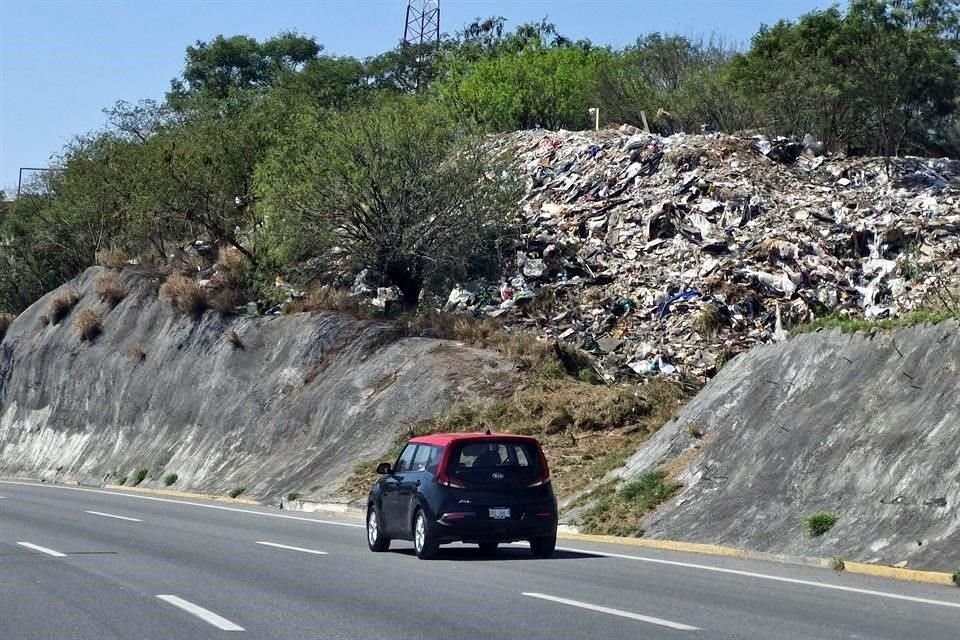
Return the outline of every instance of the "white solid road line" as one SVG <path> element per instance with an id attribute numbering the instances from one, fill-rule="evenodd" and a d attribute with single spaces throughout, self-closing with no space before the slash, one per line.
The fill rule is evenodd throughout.
<path id="1" fill-rule="evenodd" d="M 304 548 L 263 541 L 257 541 L 256 544 L 276 548 L 301 552 L 310 554 L 321 555 L 328 555 L 328 553 L 324 551 L 315 550 Z"/>
<path id="2" fill-rule="evenodd" d="M 66 557 L 66 554 L 64 554 L 48 548 L 26 542 L 17 542 L 17 544 L 26 548 L 42 553 L 55 557 Z"/>
<path id="3" fill-rule="evenodd" d="M 677 630 L 684 631 L 698 631 L 700 628 L 660 618 L 643 615 L 588 603 L 539 593 L 525 592 L 521 595 L 562 604 L 644 622 Z"/>
<path id="4" fill-rule="evenodd" d="M 354 528 L 365 528 L 365 524 L 325 520 L 257 511 L 246 509 L 163 498 L 128 493 L 54 485 L 39 484 L 26 482 L 0 480 L 0 484 L 24 486 L 39 488 L 69 490 L 151 501 L 184 505 L 194 507 L 203 508 L 290 520 Z"/>
<path id="5" fill-rule="evenodd" d="M 121 520 L 133 522 L 142 522 L 142 520 L 140 519 L 130 517 L 111 514 L 95 511 L 85 511 L 85 513 L 93 515 L 116 519 Z"/>
<path id="6" fill-rule="evenodd" d="M 224 631 L 244 631 L 244 628 L 206 609 L 173 595 L 156 595 L 157 598 L 183 610 L 191 614 L 213 626 Z"/>
<path id="7" fill-rule="evenodd" d="M 778 576 L 699 564 L 676 561 L 640 556 L 566 547 L 557 547 L 557 550 L 599 556 L 608 557 L 681 567 L 767 580 L 833 590 L 867 595 L 946 607 L 960 608 L 960 603 L 909 596 L 887 592 L 857 588 Z"/>

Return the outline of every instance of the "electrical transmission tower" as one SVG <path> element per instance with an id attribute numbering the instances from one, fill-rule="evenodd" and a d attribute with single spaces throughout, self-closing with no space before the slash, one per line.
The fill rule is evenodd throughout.
<path id="1" fill-rule="evenodd" d="M 413 50 L 416 69 L 415 88 L 419 89 L 422 80 L 426 80 L 425 75 L 433 54 L 440 42 L 440 0 L 408 0 L 403 41 L 404 48 Z"/>

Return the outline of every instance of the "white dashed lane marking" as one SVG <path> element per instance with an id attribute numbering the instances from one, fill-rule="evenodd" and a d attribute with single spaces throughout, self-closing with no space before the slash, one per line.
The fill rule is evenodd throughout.
<path id="1" fill-rule="evenodd" d="M 117 515 L 95 511 L 85 511 L 85 513 L 98 516 L 120 520 L 134 522 L 142 522 L 142 520 L 140 519 L 124 516 Z"/>
<path id="2" fill-rule="evenodd" d="M 26 548 L 30 549 L 34 551 L 55 557 L 66 557 L 66 554 L 44 547 L 26 542 L 17 542 L 17 544 Z"/>
<path id="3" fill-rule="evenodd" d="M 589 603 L 539 593 L 525 592 L 522 595 L 556 603 L 639 621 L 680 631 L 699 631 L 698 627 L 688 625 L 656 617 L 639 614 Z"/>
<path id="4" fill-rule="evenodd" d="M 157 598 L 186 612 L 223 631 L 244 631 L 244 628 L 204 608 L 176 596 L 172 595 L 156 595 Z"/>
<path id="5" fill-rule="evenodd" d="M 328 553 L 324 551 L 314 550 L 305 548 L 286 545 L 264 541 L 257 541 L 256 544 L 275 548 L 300 552 L 317 555 L 328 555 Z"/>

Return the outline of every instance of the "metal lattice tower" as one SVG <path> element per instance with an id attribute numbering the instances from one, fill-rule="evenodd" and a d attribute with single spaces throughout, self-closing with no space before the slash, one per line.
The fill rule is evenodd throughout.
<path id="1" fill-rule="evenodd" d="M 440 0 L 408 0 L 403 41 L 403 47 L 413 49 L 416 72 L 414 82 L 415 90 L 419 90 L 428 70 L 433 53 L 439 45 L 440 39 Z"/>
<path id="2" fill-rule="evenodd" d="M 408 0 L 403 41 L 405 45 L 421 46 L 439 43 L 440 37 L 440 0 Z"/>

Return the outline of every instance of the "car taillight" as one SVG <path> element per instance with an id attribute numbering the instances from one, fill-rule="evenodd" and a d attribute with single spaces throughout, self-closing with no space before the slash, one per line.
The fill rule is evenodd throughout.
<path id="1" fill-rule="evenodd" d="M 540 475 L 532 482 L 527 487 L 535 487 L 545 485 L 550 483 L 549 469 L 545 455 L 541 449 L 538 453 L 540 464 Z"/>
<path id="2" fill-rule="evenodd" d="M 436 476 L 436 480 L 439 485 L 447 487 L 463 489 L 467 487 L 459 481 L 449 476 L 447 472 L 441 467 Z"/>

